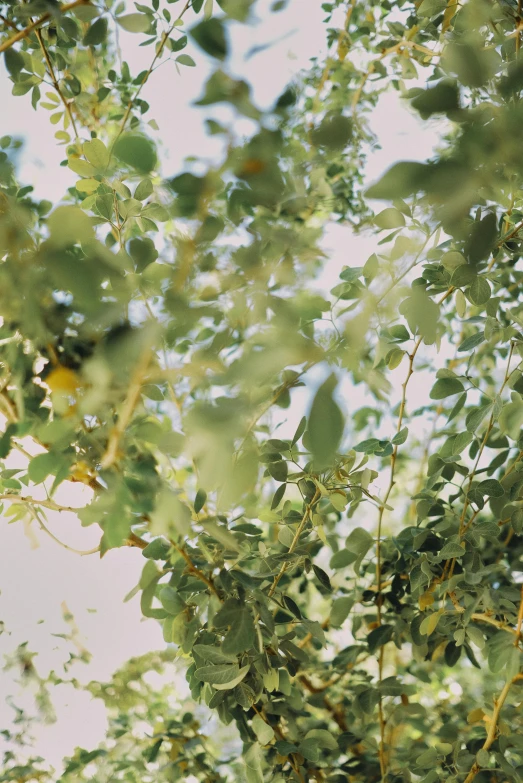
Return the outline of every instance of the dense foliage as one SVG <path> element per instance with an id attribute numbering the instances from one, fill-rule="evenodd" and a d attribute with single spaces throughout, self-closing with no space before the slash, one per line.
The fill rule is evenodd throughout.
<path id="1" fill-rule="evenodd" d="M 250 86 L 229 67 L 231 28 L 254 23 L 255 0 L 147 0 L 143 3 L 35 0 L 24 3 L 0 1 L 0 46 L 14 93 L 51 118 L 67 166 L 79 177 L 58 205 L 33 199 L 31 186 L 18 183 L 14 164 L 17 140 L 0 139 L 0 407 L 7 423 L 0 444 L 3 461 L 29 436 L 40 447 L 25 471 L 6 468 L 0 474 L 5 517 L 46 526 L 44 511 L 61 508 L 52 495 L 63 481 L 85 482 L 94 490 L 93 501 L 77 512 L 82 524 L 101 526 L 100 555 L 130 544 L 145 561 L 138 591 L 143 614 L 162 623 L 168 654 L 130 664 L 116 684 L 92 687 L 114 710 L 107 747 L 78 751 L 59 780 L 174 780 L 273 782 L 522 781 L 523 775 L 521 639 L 523 618 L 523 305 L 520 300 L 523 211 L 521 4 L 491 0 L 337 1 L 323 3 L 329 50 L 263 112 L 254 104 Z M 146 99 L 158 63 L 171 58 L 181 72 L 201 58 L 214 64 L 199 99 L 209 134 L 223 140 L 220 160 L 190 159 L 182 172 L 160 171 Z M 375 143 L 368 116 L 384 89 L 397 90 L 425 122 L 445 118 L 439 153 L 426 163 L 400 161 L 363 193 L 363 166 Z M 209 709 L 243 745 L 243 763 L 220 759 L 207 749 L 194 714 L 144 685 L 139 697 L 127 685 L 174 652 L 184 662 L 195 711 Z M 321 234 L 334 221 L 350 232 L 367 229 L 380 233 L 379 252 L 332 272 L 340 278 L 327 296 L 318 293 L 314 279 L 327 264 Z M 138 74 L 119 57 L 117 29 L 133 32 L 151 51 L 151 67 Z M 23 762 L 9 750 L 0 781 L 46 779 L 38 761 Z M 295 416 L 300 387 L 311 388 L 311 402 Z M 355 409 L 350 390 L 365 388 L 368 404 Z M 132 739 L 136 720 L 152 725 L 139 742 Z M 221 103 L 231 107 L 229 124 L 212 116 Z M 275 30 L 284 0 L 272 5 Z"/>

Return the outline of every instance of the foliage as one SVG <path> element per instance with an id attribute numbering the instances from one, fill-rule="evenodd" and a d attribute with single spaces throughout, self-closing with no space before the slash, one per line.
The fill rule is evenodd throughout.
<path id="1" fill-rule="evenodd" d="M 0 140 L 0 314 L 1 408 L 7 423 L 0 445 L 3 460 L 29 436 L 42 448 L 25 469 L 1 472 L 4 514 L 14 521 L 34 518 L 45 529 L 44 509 L 60 509 L 52 494 L 63 481 L 80 481 L 93 488 L 93 501 L 77 512 L 82 524 L 101 526 L 100 555 L 125 544 L 140 548 L 145 561 L 139 586 L 143 614 L 162 623 L 165 642 L 189 663 L 186 674 L 193 702 L 206 706 L 243 741 L 243 766 L 215 772 L 212 756 L 198 748 L 193 765 L 184 749 L 197 735 L 192 720 L 168 716 L 165 698 L 145 693 L 146 711 L 162 724 L 145 751 L 116 742 L 111 752 L 110 780 L 158 780 L 156 762 L 176 733 L 179 748 L 161 763 L 165 781 L 194 775 L 197 780 L 298 781 L 519 781 L 523 776 L 520 712 L 523 520 L 523 405 L 521 272 L 523 75 L 519 6 L 494 0 L 324 3 L 329 51 L 263 112 L 253 102 L 250 86 L 230 70 L 230 28 L 253 22 L 253 0 L 123 3 L 2 2 L 0 46 L 14 93 L 50 115 L 67 166 L 79 177 L 59 205 L 35 200 L 14 174 L 16 140 Z M 222 139 L 222 157 L 211 164 L 189 160 L 183 172 L 162 172 L 144 95 L 158 63 L 173 58 L 180 72 L 206 57 L 213 69 L 196 104 L 203 107 L 209 134 Z M 375 142 L 367 120 L 383 89 L 399 90 L 423 120 L 445 119 L 439 153 L 426 162 L 400 161 L 363 193 L 363 163 Z M 320 240 L 330 222 L 379 234 L 379 250 L 362 264 L 345 266 L 329 296 L 318 293 L 314 281 L 327 262 Z M 118 56 L 117 29 L 134 33 L 153 50 L 150 69 L 136 75 Z M 285 424 L 286 411 L 295 415 L 300 386 L 312 392 L 297 429 Z M 105 750 L 75 760 L 95 766 L 95 780 L 107 779 Z M 113 719 L 111 738 L 133 721 L 132 704 Z M 232 109 L 230 126 L 213 118 L 213 107 L 224 103 Z M 350 391 L 361 384 L 369 404 L 355 410 Z M 412 376 L 422 378 L 423 399 L 414 406 Z M 251 136 L 236 132 L 238 118 L 251 120 Z M 37 500 L 32 487 L 44 484 L 48 500 Z M 460 699 L 450 698 L 447 684 L 456 684 Z"/>

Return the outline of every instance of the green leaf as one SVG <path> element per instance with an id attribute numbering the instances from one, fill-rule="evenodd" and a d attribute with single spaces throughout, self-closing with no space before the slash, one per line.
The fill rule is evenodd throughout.
<path id="1" fill-rule="evenodd" d="M 412 287 L 410 296 L 402 302 L 399 307 L 399 311 L 407 320 L 410 329 L 412 333 L 418 333 L 428 345 L 436 341 L 439 316 L 439 307 L 428 295 L 422 286 Z"/>
<path id="2" fill-rule="evenodd" d="M 133 33 L 137 33 L 146 32 L 149 28 L 151 24 L 151 18 L 148 14 L 140 13 L 131 13 L 123 16 L 117 16 L 116 20 L 121 27 L 127 31 Z"/>
<path id="3" fill-rule="evenodd" d="M 307 421 L 306 416 L 302 417 L 291 442 L 291 445 L 294 446 L 300 439 L 303 435 L 306 429 Z"/>
<path id="4" fill-rule="evenodd" d="M 186 55 L 185 53 L 178 56 L 175 61 L 180 64 L 189 67 L 194 67 L 197 65 L 196 64 L 193 58 L 187 54 Z"/>
<path id="5" fill-rule="evenodd" d="M 467 290 L 466 294 L 469 299 L 474 305 L 481 306 L 487 303 L 491 296 L 491 290 L 489 282 L 484 277 L 478 276 Z"/>
<path id="6" fill-rule="evenodd" d="M 121 135 L 114 145 L 114 153 L 119 160 L 141 173 L 148 173 L 156 166 L 156 153 L 153 144 L 149 138 L 140 134 L 127 133 Z"/>
<path id="7" fill-rule="evenodd" d="M 196 494 L 194 502 L 194 510 L 197 515 L 200 512 L 204 506 L 207 500 L 207 494 L 204 489 L 199 489 Z"/>
<path id="8" fill-rule="evenodd" d="M 394 627 L 388 624 L 384 624 L 372 630 L 367 637 L 367 641 L 370 653 L 373 654 L 382 646 L 388 643 L 392 638 Z"/>
<path id="9" fill-rule="evenodd" d="M 401 445 L 407 441 L 408 435 L 408 428 L 404 427 L 393 437 L 391 443 L 395 445 Z"/>
<path id="10" fill-rule="evenodd" d="M 261 715 L 256 714 L 252 720 L 251 725 L 257 739 L 261 745 L 267 745 L 274 737 L 274 731 L 270 725 L 264 721 Z"/>
<path id="11" fill-rule="evenodd" d="M 312 129 L 311 134 L 311 138 L 312 142 L 315 146 L 333 150 L 340 150 L 346 147 L 352 136 L 353 132 L 353 127 L 352 120 L 340 114 L 326 115 L 318 127 Z"/>
<path id="12" fill-rule="evenodd" d="M 384 210 L 374 217 L 374 221 L 375 225 L 382 229 L 390 230 L 396 228 L 401 227 L 405 225 L 405 216 L 398 210 L 392 207 Z"/>
<path id="13" fill-rule="evenodd" d="M 184 611 L 186 605 L 184 601 L 172 586 L 166 585 L 160 590 L 159 597 L 161 604 L 167 612 L 172 615 L 177 615 Z"/>
<path id="14" fill-rule="evenodd" d="M 325 590 L 332 593 L 332 587 L 329 576 L 324 570 L 313 564 L 312 567 L 315 575 L 318 580 Z"/>
<path id="15" fill-rule="evenodd" d="M 246 783 L 263 783 L 264 778 L 262 770 L 262 761 L 263 757 L 262 750 L 259 743 L 255 742 L 246 749 L 243 758 L 246 770 Z"/>
<path id="16" fill-rule="evenodd" d="M 335 600 L 332 605 L 330 614 L 329 625 L 335 628 L 340 628 L 347 618 L 355 602 L 353 597 L 349 596 L 344 596 Z"/>
<path id="17" fill-rule="evenodd" d="M 460 380 L 456 378 L 439 378 L 432 388 L 429 397 L 433 400 L 439 400 L 457 394 L 464 391 L 464 386 Z"/>
<path id="18" fill-rule="evenodd" d="M 362 528 L 356 527 L 349 535 L 346 540 L 346 549 L 357 556 L 354 565 L 354 570 L 356 574 L 359 574 L 359 570 L 364 557 L 374 543 L 374 539 L 370 533 Z"/>
<path id="19" fill-rule="evenodd" d="M 255 628 L 251 612 L 244 606 L 236 615 L 233 624 L 223 640 L 222 647 L 224 654 L 231 655 L 239 654 L 251 648 L 253 644 L 255 636 Z"/>
<path id="20" fill-rule="evenodd" d="M 283 595 L 283 603 L 286 608 L 298 619 L 302 620 L 302 615 L 300 610 L 298 606 L 293 599 L 286 595 Z"/>
<path id="21" fill-rule="evenodd" d="M 418 6 L 417 10 L 417 14 L 420 18 L 427 17 L 431 17 L 437 15 L 446 9 L 447 4 L 446 0 L 422 0 L 422 3 Z"/>
<path id="22" fill-rule="evenodd" d="M 508 403 L 502 408 L 498 421 L 499 429 L 502 434 L 507 434 L 514 440 L 518 440 L 523 424 L 523 402 L 519 395 L 515 395 L 512 402 Z"/>
<path id="23" fill-rule="evenodd" d="M 276 509 L 279 505 L 285 494 L 287 486 L 286 484 L 282 484 L 275 492 L 271 503 L 271 510 Z"/>
<path id="24" fill-rule="evenodd" d="M 482 331 L 477 333 L 466 338 L 458 347 L 458 352 L 470 352 L 483 342 L 486 340 Z"/>
<path id="25" fill-rule="evenodd" d="M 332 555 L 330 562 L 330 567 L 334 569 L 344 568 L 353 563 L 357 558 L 356 554 L 345 549 L 342 549 Z"/>
<path id="26" fill-rule="evenodd" d="M 91 25 L 85 34 L 82 42 L 84 46 L 95 46 L 104 43 L 107 37 L 108 27 L 107 18 L 101 17 L 92 24 Z"/>
<path id="27" fill-rule="evenodd" d="M 243 548 L 241 544 L 234 534 L 230 532 L 226 526 L 217 524 L 217 523 L 210 519 L 204 519 L 200 523 L 207 534 L 211 536 L 225 547 L 225 549 L 235 551 L 239 553 L 243 552 Z"/>
<path id="28" fill-rule="evenodd" d="M 153 184 L 149 178 L 145 178 L 137 186 L 134 194 L 134 198 L 138 200 L 142 201 L 148 198 L 153 192 Z"/>
<path id="29" fill-rule="evenodd" d="M 88 216 L 78 207 L 70 206 L 60 206 L 53 211 L 47 220 L 52 244 L 58 247 L 62 247 L 73 244 L 87 242 L 94 239 L 94 233 L 92 223 Z"/>
<path id="30" fill-rule="evenodd" d="M 147 237 L 143 238 L 135 238 L 130 241 L 129 246 L 129 254 L 135 263 L 137 272 L 141 272 L 158 258 L 158 253 L 153 242 L 150 238 Z"/>
<path id="31" fill-rule="evenodd" d="M 286 461 L 281 460 L 269 463 L 267 466 L 268 471 L 275 480 L 279 482 L 286 482 L 288 475 L 288 465 Z"/>
<path id="32" fill-rule="evenodd" d="M 193 646 L 193 651 L 204 660 L 212 664 L 227 664 L 236 663 L 236 655 L 228 655 L 224 654 L 222 649 L 216 646 L 199 644 L 198 643 Z"/>
<path id="33" fill-rule="evenodd" d="M 20 52 L 13 48 L 9 48 L 4 53 L 5 65 L 8 72 L 15 77 L 24 69 L 25 65 L 24 57 Z"/>
<path id="34" fill-rule="evenodd" d="M 500 482 L 494 479 L 488 479 L 479 483 L 478 490 L 484 495 L 491 497 L 502 497 L 505 493 L 504 489 Z"/>
<path id="35" fill-rule="evenodd" d="M 413 162 L 400 162 L 395 164 L 385 173 L 381 179 L 367 190 L 365 195 L 370 199 L 389 200 L 400 198 L 404 199 L 420 190 L 424 182 L 429 167 L 424 164 Z"/>
<path id="36" fill-rule="evenodd" d="M 36 456 L 31 459 L 28 466 L 28 475 L 30 480 L 36 484 L 42 483 L 50 474 L 54 474 L 59 467 L 60 463 L 60 458 L 55 454 L 51 452 L 47 452 Z"/>
<path id="37" fill-rule="evenodd" d="M 323 466 L 328 465 L 334 457 L 341 442 L 344 426 L 344 417 L 339 407 L 333 398 L 333 392 L 337 384 L 335 376 L 331 375 L 320 387 L 316 393 L 309 413 L 308 424 L 308 433 L 310 448 L 316 460 Z"/>
<path id="38" fill-rule="evenodd" d="M 440 550 L 439 554 L 440 558 L 444 559 L 459 558 L 464 556 L 466 552 L 465 548 L 459 544 L 451 542 L 449 542 Z"/>
<path id="39" fill-rule="evenodd" d="M 96 169 L 104 171 L 109 163 L 109 153 L 104 143 L 96 138 L 83 144 L 83 151 L 84 155 L 88 162 Z"/>
<path id="40" fill-rule="evenodd" d="M 190 34 L 200 48 L 208 54 L 220 60 L 224 60 L 228 52 L 228 44 L 223 23 L 219 19 L 213 18 L 201 22 L 190 30 Z"/>
<path id="41" fill-rule="evenodd" d="M 229 690 L 233 688 L 243 680 L 249 671 L 250 666 L 247 665 L 241 668 L 237 665 L 231 664 L 220 664 L 218 665 L 210 665 L 199 668 L 195 670 L 195 677 L 200 681 L 210 683 L 216 690 Z"/>

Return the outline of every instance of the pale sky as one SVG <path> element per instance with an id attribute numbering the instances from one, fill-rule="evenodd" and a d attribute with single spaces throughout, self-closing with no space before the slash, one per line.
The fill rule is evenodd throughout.
<path id="1" fill-rule="evenodd" d="M 2 521 L 0 618 L 12 635 L 0 637 L 0 653 L 8 652 L 21 642 L 28 641 L 30 649 L 39 651 L 36 665 L 43 673 L 64 659 L 64 643 L 49 634 L 67 631 L 61 618 L 61 602 L 66 601 L 94 658 L 90 665 L 77 667 L 75 674 L 85 680 L 107 677 L 128 658 L 164 646 L 160 626 L 153 620 L 142 621 L 138 597 L 124 605 L 123 597 L 137 583 L 144 561 L 138 551 L 124 548 L 110 551 L 101 561 L 97 555 L 82 557 L 64 550 L 35 528 L 33 534 L 38 546 L 26 536 L 22 525 Z M 297 70 L 307 65 L 309 56 L 323 52 L 324 30 L 320 0 L 306 3 L 308 13 L 303 13 L 304 0 L 291 0 L 286 11 L 268 17 L 268 0 L 258 0 L 258 15 L 261 20 L 257 27 L 238 26 L 233 38 L 236 72 L 254 85 L 254 98 L 260 105 L 271 105 Z M 207 111 L 189 106 L 201 93 L 206 71 L 201 55 L 193 52 L 198 68 L 182 68 L 179 76 L 171 62 L 158 69 L 142 93 L 151 106 L 150 116 L 157 121 L 163 148 L 163 174 L 172 175 L 178 171 L 186 155 L 216 155 L 216 144 L 205 136 L 203 122 Z M 64 156 L 54 139 L 55 126 L 50 125 L 44 108 L 35 113 L 27 96 L 13 98 L 0 61 L 0 136 L 8 134 L 24 138 L 25 145 L 19 156 L 19 179 L 35 186 L 36 196 L 56 201 L 77 178 L 68 169 L 57 165 Z M 371 121 L 383 147 L 368 159 L 367 181 L 374 179 L 398 159 L 422 160 L 431 154 L 437 139 L 436 129 L 420 132 L 420 122 L 392 94 L 384 96 Z M 58 723 L 40 730 L 37 751 L 48 761 L 58 767 L 63 756 L 72 753 L 76 744 L 91 749 L 103 738 L 105 730 L 102 704 L 64 687 L 57 690 Z M 353 237 L 348 227 L 330 226 L 323 243 L 330 257 L 319 284 L 327 288 L 334 284 L 343 265 L 360 266 L 376 248 L 376 237 Z M 74 515 L 49 513 L 48 518 L 53 534 L 71 546 L 84 550 L 98 545 L 99 530 L 81 527 Z M 152 49 L 137 47 L 141 37 L 121 31 L 121 44 L 135 74 L 149 65 Z M 89 501 L 89 491 L 77 484 L 62 484 L 55 499 L 70 506 L 80 506 Z M 293 399 L 294 418 L 286 424 L 291 433 L 306 407 L 307 393 L 301 390 Z M 241 58 L 251 47 L 280 38 L 280 43 L 246 61 Z M 9 675 L 0 676 L 0 692 L 17 694 L 17 687 Z M 350 407 L 355 409 L 366 402 L 359 387 L 350 391 Z M 422 373 L 412 378 L 413 396 L 426 394 Z M 12 712 L 0 703 L 0 728 L 10 725 Z M 396 373 L 403 380 L 404 370 Z"/>

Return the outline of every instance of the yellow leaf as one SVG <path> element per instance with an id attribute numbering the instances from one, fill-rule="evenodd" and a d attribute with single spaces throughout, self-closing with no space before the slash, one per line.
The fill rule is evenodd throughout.
<path id="1" fill-rule="evenodd" d="M 476 708 L 470 712 L 467 716 L 467 724 L 471 724 L 482 721 L 486 715 L 481 708 Z"/>
<path id="2" fill-rule="evenodd" d="M 76 373 L 72 370 L 68 368 L 60 366 L 50 372 L 46 379 L 46 383 L 53 392 L 74 394 L 81 387 L 81 382 Z"/>
<path id="3" fill-rule="evenodd" d="M 94 192 L 97 190 L 101 183 L 95 179 L 91 178 L 88 178 L 77 181 L 76 185 L 76 189 L 80 192 L 89 194 Z"/>
<path id="4" fill-rule="evenodd" d="M 421 611 L 423 611 L 434 603 L 434 597 L 431 592 L 427 591 L 421 595 L 419 599 L 419 607 Z"/>

